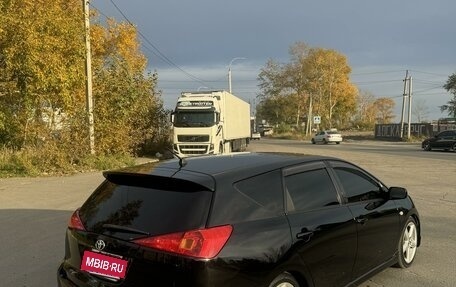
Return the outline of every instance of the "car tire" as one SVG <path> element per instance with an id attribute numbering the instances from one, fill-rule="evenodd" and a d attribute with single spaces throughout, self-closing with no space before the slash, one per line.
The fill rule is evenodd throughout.
<path id="1" fill-rule="evenodd" d="M 336 142 L 336 144 L 340 144 L 342 142 Z"/>
<path id="2" fill-rule="evenodd" d="M 425 142 L 423 146 L 423 150 L 427 151 L 431 151 L 431 147 L 429 142 Z"/>
<path id="3" fill-rule="evenodd" d="M 402 232 L 398 245 L 398 261 L 397 266 L 401 268 L 406 268 L 410 267 L 413 262 L 415 258 L 418 245 L 418 230 L 416 222 L 413 217 L 409 217 Z"/>
<path id="4" fill-rule="evenodd" d="M 312 145 L 313 144 L 317 144 L 316 143 L 314 139 L 313 137 L 311 140 Z"/>
<path id="5" fill-rule="evenodd" d="M 291 274 L 287 273 L 282 273 L 273 280 L 269 285 L 269 287 L 299 287 L 299 284 L 296 280 Z"/>
<path id="6" fill-rule="evenodd" d="M 453 151 L 456 152 L 456 143 L 454 143 L 452 147 Z"/>
<path id="7" fill-rule="evenodd" d="M 325 139 L 323 139 L 323 143 L 326 144 L 328 144 L 328 141 Z"/>

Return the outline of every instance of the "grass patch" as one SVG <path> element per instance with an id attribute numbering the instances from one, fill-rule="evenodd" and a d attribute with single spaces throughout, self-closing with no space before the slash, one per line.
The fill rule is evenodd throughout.
<path id="1" fill-rule="evenodd" d="M 120 167 L 131 166 L 135 164 L 134 158 L 128 155 L 123 154 L 115 155 L 102 155 L 96 156 L 90 155 L 79 157 L 72 156 L 52 146 L 46 148 L 36 149 L 25 149 L 17 151 L 5 148 L 0 149 L 0 178 L 13 177 L 30 177 L 53 175 L 62 175 L 88 171 L 114 169 Z"/>
<path id="2" fill-rule="evenodd" d="M 108 156 L 104 155 L 99 156 L 88 156 L 82 160 L 83 165 L 88 169 L 103 170 L 115 169 L 120 167 L 131 166 L 135 164 L 135 160 L 131 156 L 123 155 L 110 155 Z"/>

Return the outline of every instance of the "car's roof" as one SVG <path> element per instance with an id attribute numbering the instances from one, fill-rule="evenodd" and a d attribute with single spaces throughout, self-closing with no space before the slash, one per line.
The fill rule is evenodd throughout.
<path id="1" fill-rule="evenodd" d="M 330 157 L 298 154 L 274 153 L 232 153 L 232 154 L 213 156 L 192 157 L 187 159 L 187 164 L 181 170 L 199 172 L 214 176 L 241 170 L 254 169 L 265 167 L 271 170 L 297 164 L 307 162 L 326 159 Z M 162 167 L 173 168 L 178 168 L 177 161 L 172 160 L 162 164 Z"/>
<path id="2" fill-rule="evenodd" d="M 137 166 L 114 171 L 109 171 L 104 173 L 106 177 L 113 174 L 139 174 L 161 179 L 168 178 L 175 178 L 195 182 L 212 190 L 215 190 L 215 179 L 222 177 L 239 174 L 247 176 L 261 173 L 289 166 L 315 161 L 335 158 L 321 156 L 297 154 L 275 153 L 233 153 L 225 155 L 205 156 L 185 158 L 184 161 L 185 164 L 181 167 L 178 159 L 174 159 L 149 163 Z"/>

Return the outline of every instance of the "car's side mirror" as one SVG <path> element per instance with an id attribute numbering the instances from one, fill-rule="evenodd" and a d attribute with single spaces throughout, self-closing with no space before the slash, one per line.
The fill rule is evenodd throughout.
<path id="1" fill-rule="evenodd" d="M 389 198 L 393 200 L 398 199 L 404 199 L 407 197 L 407 193 L 408 194 L 406 189 L 401 187 L 390 187 L 388 191 L 389 193 Z"/>

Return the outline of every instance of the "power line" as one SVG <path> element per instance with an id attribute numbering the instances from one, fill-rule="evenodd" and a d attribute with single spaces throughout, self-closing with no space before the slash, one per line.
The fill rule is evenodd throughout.
<path id="1" fill-rule="evenodd" d="M 432 81 L 426 80 L 414 79 L 415 83 L 416 82 L 427 84 L 439 84 L 442 88 L 444 84 L 445 83 L 438 81 Z"/>
<path id="2" fill-rule="evenodd" d="M 417 94 L 425 92 L 431 90 L 440 89 L 438 88 L 443 89 L 441 86 L 435 86 L 433 87 L 422 90 L 416 91 L 415 90 L 414 94 Z"/>
<path id="3" fill-rule="evenodd" d="M 403 70 L 392 70 L 388 71 L 383 71 L 373 72 L 357 73 L 351 74 L 351 76 L 359 76 L 366 75 L 381 74 L 394 73 L 403 72 Z"/>
<path id="4" fill-rule="evenodd" d="M 165 63 L 175 68 L 193 80 L 202 84 L 207 85 L 208 85 L 207 82 L 193 75 L 186 71 L 176 64 L 163 53 L 133 24 L 126 15 L 113 1 L 114 0 L 110 0 L 110 1 L 115 8 L 122 16 L 128 24 L 132 26 L 136 29 L 139 36 L 148 44 L 153 48 L 151 50 L 147 45 L 142 45 L 143 47 L 155 55 L 159 59 Z M 108 19 L 109 17 L 102 13 L 98 8 L 94 7 L 96 9 L 104 16 Z M 212 88 L 214 87 L 209 87 Z"/>
<path id="5" fill-rule="evenodd" d="M 103 12 L 90 2 L 89 1 L 89 5 L 93 8 L 99 12 L 97 13 L 99 13 L 106 18 L 109 19 L 110 17 L 103 13 Z"/>
<path id="6" fill-rule="evenodd" d="M 413 72 L 426 74 L 438 76 L 448 77 L 448 75 L 445 75 L 436 73 L 426 72 L 414 70 L 409 70 Z"/>
<path id="7" fill-rule="evenodd" d="M 356 84 L 371 84 L 384 83 L 401 82 L 403 81 L 401 80 L 374 80 L 376 81 L 370 81 L 358 82 L 354 81 L 353 83 Z"/>

